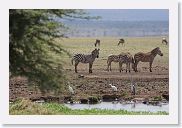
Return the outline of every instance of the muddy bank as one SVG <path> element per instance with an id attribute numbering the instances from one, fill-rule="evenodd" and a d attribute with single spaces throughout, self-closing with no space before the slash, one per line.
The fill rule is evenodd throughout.
<path id="1" fill-rule="evenodd" d="M 10 80 L 10 101 L 13 101 L 18 98 L 26 98 L 35 101 L 43 100 L 46 102 L 57 102 L 61 103 L 68 102 L 75 102 L 88 103 L 88 100 L 94 103 L 101 101 L 110 101 L 119 100 L 132 101 L 138 99 L 144 101 L 142 102 L 155 100 L 162 101 L 166 100 L 169 101 L 169 83 L 168 72 L 141 72 L 137 73 L 133 72 L 129 73 L 121 72 L 123 73 L 115 72 L 109 72 L 97 70 L 95 73 L 89 74 L 85 71 L 77 74 L 70 70 L 66 72 L 68 73 L 70 85 L 76 93 L 72 96 L 68 90 L 68 86 L 66 84 L 65 89 L 62 93 L 54 95 L 53 93 L 48 93 L 43 95 L 38 89 L 29 89 L 28 86 L 27 79 L 22 77 L 17 77 Z M 136 93 L 134 96 L 131 91 L 131 81 L 136 84 Z M 118 91 L 114 93 L 109 84 L 116 86 Z"/>

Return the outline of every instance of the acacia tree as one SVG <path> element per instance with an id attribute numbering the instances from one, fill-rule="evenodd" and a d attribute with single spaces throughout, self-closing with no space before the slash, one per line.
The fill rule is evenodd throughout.
<path id="1" fill-rule="evenodd" d="M 29 80 L 37 83 L 42 91 L 47 90 L 55 90 L 60 89 L 64 82 L 65 77 L 63 71 L 64 73 L 63 67 L 61 61 L 57 62 L 52 58 L 55 54 L 57 55 L 68 54 L 68 52 L 62 48 L 58 41 L 55 40 L 58 38 L 64 38 L 64 31 L 66 27 L 61 23 L 59 19 L 72 19 L 77 18 L 84 19 L 88 19 L 92 18 L 88 16 L 83 10 L 72 10 L 74 9 L 68 10 L 34 10 L 11 9 L 9 12 L 9 55 L 10 57 L 9 62 L 9 66 L 11 77 L 16 76 L 26 76 Z"/>

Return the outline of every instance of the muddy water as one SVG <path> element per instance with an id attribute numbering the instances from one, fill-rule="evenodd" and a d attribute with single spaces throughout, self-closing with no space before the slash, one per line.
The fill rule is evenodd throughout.
<path id="1" fill-rule="evenodd" d="M 103 109 L 120 110 L 121 108 L 121 110 L 134 111 L 144 111 L 155 112 L 162 111 L 169 112 L 169 104 L 167 103 L 161 103 L 161 104 L 156 106 L 152 105 L 149 105 L 141 103 L 131 103 L 127 104 L 121 103 L 106 102 L 102 102 L 98 104 L 66 104 L 64 105 L 72 109 L 82 109 L 80 110 L 86 109 L 90 109 L 94 108 Z"/>

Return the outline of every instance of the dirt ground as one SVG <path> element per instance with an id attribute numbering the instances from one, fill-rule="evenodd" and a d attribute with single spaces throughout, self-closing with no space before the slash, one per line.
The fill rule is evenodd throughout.
<path id="1" fill-rule="evenodd" d="M 127 73 L 124 71 L 120 73 L 117 69 L 114 69 L 110 72 L 103 70 L 94 70 L 93 68 L 93 73 L 91 74 L 88 73 L 88 70 L 85 70 L 83 66 L 79 67 L 78 73 L 74 73 L 74 69 L 66 69 L 67 73 L 68 77 L 69 75 L 70 86 L 72 86 L 75 92 L 74 96 L 70 94 L 67 87 L 66 87 L 64 92 L 60 95 L 64 99 L 71 96 L 74 100 L 78 101 L 81 99 L 87 99 L 90 97 L 95 97 L 102 98 L 106 96 L 112 98 L 114 95 L 114 99 L 117 98 L 120 100 L 129 100 L 138 99 L 143 101 L 146 99 L 153 99 L 156 97 L 161 97 L 163 101 L 164 100 L 170 100 L 165 98 L 164 99 L 163 95 L 169 95 L 169 81 L 168 68 L 159 66 L 153 67 L 153 72 L 149 72 L 147 68 L 148 67 L 139 68 L 139 72 L 137 72 L 131 71 L 131 73 Z M 40 92 L 37 92 L 28 90 L 26 81 L 27 82 L 26 78 L 23 78 L 19 77 L 11 80 L 10 79 L 10 83 L 11 83 L 16 80 L 16 84 L 10 84 L 10 100 L 11 101 L 19 97 L 38 99 L 42 96 Z M 131 94 L 131 82 L 136 83 L 136 95 Z M 117 87 L 118 91 L 117 92 L 113 92 L 112 88 L 108 85 L 111 84 Z M 51 100 L 59 100 L 57 95 L 51 95 Z"/>
<path id="2" fill-rule="evenodd" d="M 103 97 L 105 95 L 116 95 L 120 99 L 130 99 L 139 98 L 148 99 L 156 97 L 162 97 L 163 99 L 162 95 L 169 95 L 169 74 L 168 76 L 169 71 L 167 67 L 168 66 L 156 66 L 152 68 L 153 72 L 149 72 L 149 71 L 148 67 L 142 67 L 142 63 L 139 68 L 139 72 L 137 72 L 131 71 L 131 73 L 127 73 L 124 71 L 120 73 L 118 69 L 114 69 L 110 72 L 107 71 L 102 69 L 98 69 L 94 70 L 93 68 L 93 74 L 89 74 L 85 68 L 86 67 L 81 64 L 78 68 L 78 73 L 74 73 L 74 69 L 67 69 L 67 72 L 70 77 L 69 78 L 70 83 L 76 93 L 74 96 L 77 99 L 90 97 L 89 96 Z M 136 95 L 131 94 L 131 87 L 132 81 L 137 84 L 136 85 Z M 111 84 L 117 87 L 118 91 L 117 92 L 113 92 L 111 87 L 108 85 Z M 66 92 L 65 95 L 69 95 L 69 92 Z"/>

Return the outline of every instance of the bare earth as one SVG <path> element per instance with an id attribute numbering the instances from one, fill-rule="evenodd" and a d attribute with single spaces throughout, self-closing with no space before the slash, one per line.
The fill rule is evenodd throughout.
<path id="1" fill-rule="evenodd" d="M 131 73 L 127 73 L 124 71 L 120 73 L 117 69 L 114 69 L 110 72 L 107 71 L 102 69 L 100 70 L 98 69 L 94 70 L 93 68 L 93 73 L 91 74 L 88 73 L 88 70 L 82 69 L 81 65 L 79 68 L 78 66 L 79 72 L 78 74 L 74 73 L 74 69 L 67 69 L 70 76 L 71 85 L 72 85 L 76 93 L 74 97 L 76 97 L 76 99 L 85 98 L 90 96 L 94 96 L 101 97 L 105 95 L 116 95 L 121 99 L 145 98 L 149 99 L 151 98 L 163 96 L 163 94 L 169 94 L 169 81 L 168 68 L 164 67 L 158 66 L 153 67 L 153 72 L 149 72 L 149 70 L 147 67 L 143 67 L 139 68 L 139 72 L 138 72 L 131 71 Z M 136 95 L 132 95 L 131 90 L 131 80 L 132 81 L 137 84 L 136 91 L 137 89 Z M 117 87 L 118 91 L 114 93 L 109 85 L 110 84 L 112 84 Z M 67 91 L 66 95 L 70 95 Z"/>

